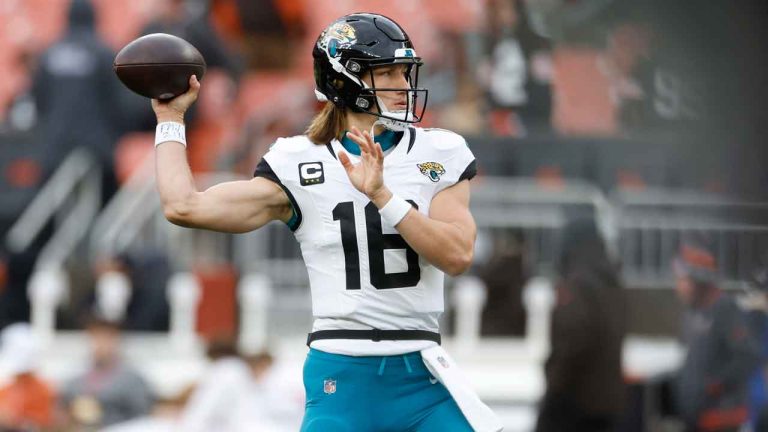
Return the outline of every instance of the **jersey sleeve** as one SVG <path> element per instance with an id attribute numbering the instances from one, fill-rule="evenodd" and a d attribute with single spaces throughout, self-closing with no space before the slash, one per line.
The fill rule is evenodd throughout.
<path id="1" fill-rule="evenodd" d="M 448 157 L 444 160 L 446 161 L 444 181 L 440 181 L 437 186 L 437 193 L 464 180 L 470 180 L 476 176 L 477 172 L 477 165 L 474 155 L 468 146 L 465 139 L 459 135 L 451 133 L 446 146 L 442 151 L 448 153 Z"/>
<path id="2" fill-rule="evenodd" d="M 287 224 L 292 231 L 296 231 L 301 224 L 302 218 L 301 210 L 294 196 L 286 184 L 285 177 L 285 173 L 282 173 L 283 169 L 282 158 L 278 147 L 276 150 L 276 143 L 257 165 L 254 173 L 254 177 L 263 177 L 275 183 L 283 189 L 287 196 L 292 206 L 293 214 Z"/>

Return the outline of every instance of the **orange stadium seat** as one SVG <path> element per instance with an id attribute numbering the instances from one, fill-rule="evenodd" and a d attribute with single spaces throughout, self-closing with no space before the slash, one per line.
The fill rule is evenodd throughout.
<path id="1" fill-rule="evenodd" d="M 296 71 L 262 71 L 249 73 L 242 78 L 239 90 L 238 109 L 238 118 L 244 120 L 262 109 L 274 108 L 275 102 L 280 100 L 281 95 L 295 91 L 299 87 L 306 86 L 308 91 L 312 91 L 312 76 L 310 71 L 294 70 Z"/>
<path id="2" fill-rule="evenodd" d="M 211 15 L 210 19 L 212 24 L 216 31 L 221 37 L 225 41 L 229 43 L 236 43 L 241 40 L 244 35 L 239 13 L 238 6 L 236 0 L 221 0 L 217 1 L 213 1 L 211 5 Z"/>
<path id="3" fill-rule="evenodd" d="M 439 27 L 452 30 L 456 32 L 467 32 L 479 29 L 483 24 L 485 2 L 479 1 L 447 0 L 422 0 L 421 9 L 427 12 L 431 18 Z"/>
<path id="4" fill-rule="evenodd" d="M 319 0 L 312 2 L 307 2 L 306 7 L 308 51 L 321 31 L 336 18 L 353 12 L 362 11 L 380 13 L 393 19 L 408 30 L 408 34 L 414 42 L 420 56 L 429 58 L 437 54 L 441 47 L 436 28 L 430 16 L 424 12 L 423 0 L 384 2 L 380 0 L 362 0 L 355 2 L 355 10 L 350 10 L 348 3 L 332 0 Z M 456 0 L 440 2 L 440 8 L 449 8 Z M 306 55 L 302 58 L 311 65 L 311 56 Z"/>
<path id="5" fill-rule="evenodd" d="M 535 178 L 537 185 L 546 189 L 562 189 L 565 183 L 560 166 L 551 165 L 549 166 L 542 166 L 535 170 Z"/>
<path id="6" fill-rule="evenodd" d="M 137 169 L 141 167 L 146 158 L 152 156 L 154 148 L 154 133 L 150 132 L 138 132 L 136 133 L 130 133 L 120 138 L 116 144 L 114 156 L 115 160 L 115 172 L 118 182 L 121 184 L 125 183 Z"/>
<path id="7" fill-rule="evenodd" d="M 567 134 L 605 136 L 617 134 L 619 128 L 617 106 L 610 93 L 610 82 L 607 76 L 601 69 L 601 52 L 587 48 L 557 48 L 553 54 L 553 125 L 561 132 Z"/>
<path id="8" fill-rule="evenodd" d="M 29 41 L 22 41 L 30 44 L 29 48 L 35 52 L 39 52 L 43 50 L 60 36 L 65 29 L 66 25 L 66 13 L 70 2 L 67 0 L 28 0 L 21 2 L 17 17 L 26 20 L 31 27 L 32 32 Z"/>
<path id="9" fill-rule="evenodd" d="M 236 294 L 237 273 L 234 267 L 227 264 L 221 265 L 200 265 L 194 269 L 194 273 L 197 277 L 202 288 L 202 294 L 198 309 L 197 332 L 206 339 L 223 334 L 235 334 L 237 323 Z"/>
<path id="10" fill-rule="evenodd" d="M 97 10 L 98 22 L 98 29 L 105 41 L 113 49 L 117 51 L 130 41 L 137 37 L 151 15 L 152 9 L 155 5 L 155 0 L 137 0 L 125 1 L 103 0 L 93 0 L 95 6 Z"/>

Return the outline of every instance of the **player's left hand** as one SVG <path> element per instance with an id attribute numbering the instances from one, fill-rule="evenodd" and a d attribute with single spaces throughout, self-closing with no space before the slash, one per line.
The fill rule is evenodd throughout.
<path id="1" fill-rule="evenodd" d="M 372 137 L 368 131 L 361 132 L 358 128 L 353 126 L 347 136 L 359 146 L 361 150 L 361 157 L 359 162 L 355 164 L 352 163 L 348 155 L 344 152 L 340 152 L 339 159 L 346 171 L 351 182 L 356 189 L 365 194 L 373 201 L 382 195 L 386 190 L 383 180 L 383 166 L 384 156 L 381 148 L 379 144 L 375 143 Z"/>

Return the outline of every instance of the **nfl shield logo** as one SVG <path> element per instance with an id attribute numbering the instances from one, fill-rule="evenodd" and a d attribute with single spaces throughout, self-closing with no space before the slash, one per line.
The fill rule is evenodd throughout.
<path id="1" fill-rule="evenodd" d="M 437 356 L 437 361 L 445 368 L 449 368 L 449 364 L 445 358 L 441 356 L 439 356 L 438 358 Z"/>
<path id="2" fill-rule="evenodd" d="M 327 394 L 331 394 L 335 393 L 336 389 L 336 380 L 330 379 L 326 379 L 324 382 L 324 393 Z"/>

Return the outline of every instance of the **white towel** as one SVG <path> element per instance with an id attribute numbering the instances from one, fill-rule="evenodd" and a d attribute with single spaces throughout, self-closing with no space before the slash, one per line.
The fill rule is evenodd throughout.
<path id="1" fill-rule="evenodd" d="M 492 412 L 490 408 L 481 401 L 471 386 L 468 380 L 453 360 L 441 346 L 435 346 L 421 351 L 423 360 L 428 369 L 447 389 L 472 427 L 477 432 L 502 432 L 503 426 L 499 418 Z"/>

